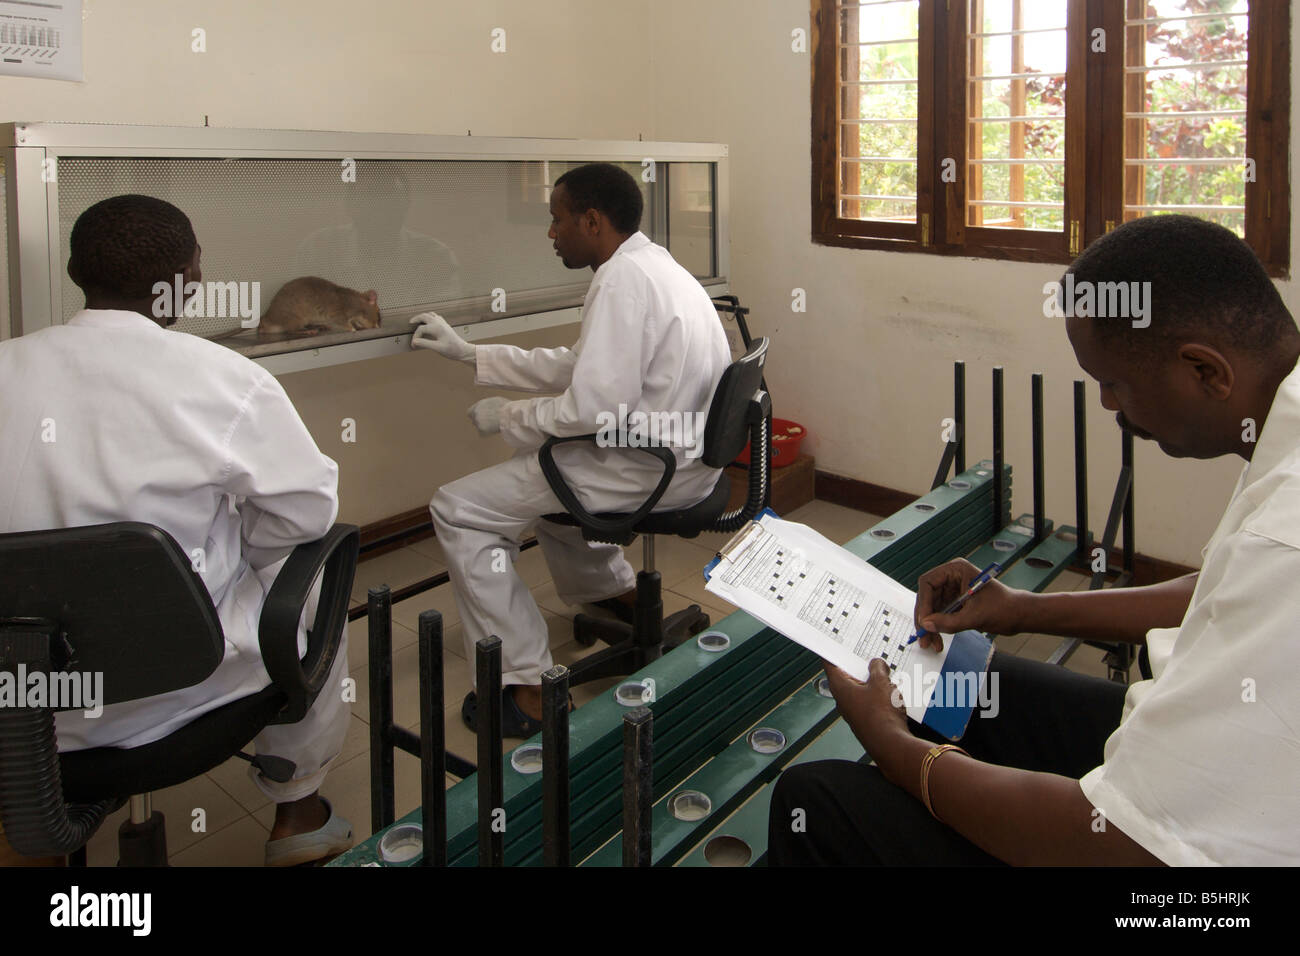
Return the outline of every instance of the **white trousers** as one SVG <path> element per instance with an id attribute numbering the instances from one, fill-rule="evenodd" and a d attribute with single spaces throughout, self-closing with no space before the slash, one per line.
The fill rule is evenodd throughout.
<path id="1" fill-rule="evenodd" d="M 263 778 L 256 768 L 249 766 L 250 776 L 261 791 L 276 803 L 292 802 L 310 795 L 320 788 L 330 765 L 342 750 L 352 711 L 344 698 L 343 680 L 348 676 L 347 629 L 345 624 L 340 645 L 331 673 L 312 706 L 298 723 L 271 725 L 264 728 L 253 741 L 256 755 L 272 755 L 293 761 L 297 767 L 292 781 L 280 783 Z"/>
<path id="2" fill-rule="evenodd" d="M 579 529 L 538 520 L 543 515 L 565 511 L 549 487 L 532 450 L 443 486 L 431 500 L 430 509 L 438 540 L 444 551 L 462 624 L 467 660 L 473 664 L 477 640 L 493 635 L 502 639 L 503 687 L 515 684 L 540 685 L 542 674 L 552 666 L 546 623 L 530 592 L 513 567 L 523 537 L 534 528 L 560 598 L 571 605 L 600 600 L 625 592 L 634 586 L 635 575 L 620 546 L 585 542 Z M 601 510 L 618 510 L 616 503 Z"/>

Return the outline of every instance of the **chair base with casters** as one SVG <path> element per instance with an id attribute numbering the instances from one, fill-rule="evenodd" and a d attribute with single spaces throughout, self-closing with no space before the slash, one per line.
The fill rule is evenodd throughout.
<path id="1" fill-rule="evenodd" d="M 742 508 L 727 512 L 731 483 L 724 470 L 709 495 L 692 506 L 677 511 L 652 512 L 675 473 L 676 461 L 673 451 L 662 447 L 628 447 L 629 452 L 652 454 L 664 463 L 664 473 L 656 489 L 635 513 L 590 514 L 583 507 L 554 462 L 553 447 L 572 441 L 596 441 L 595 435 L 548 439 L 539 452 L 539 462 L 550 487 L 568 511 L 544 516 L 547 521 L 581 528 L 585 540 L 627 545 L 638 535 L 643 536 L 644 568 L 638 575 L 632 625 L 579 613 L 574 620 L 574 638 L 585 647 L 602 640 L 612 645 L 574 663 L 569 669 L 571 686 L 602 678 L 622 676 L 638 670 L 710 626 L 709 618 L 697 604 L 664 618 L 660 575 L 654 568 L 654 535 L 663 534 L 692 538 L 705 531 L 736 531 L 766 506 L 770 492 L 770 400 L 761 385 L 768 340 L 757 339 L 743 357 L 726 369 L 715 392 L 706 421 L 702 459 L 708 467 L 723 468 L 734 460 L 748 440 L 752 447 L 748 494 Z"/>
<path id="2" fill-rule="evenodd" d="M 0 708 L 0 812 L 7 841 L 20 855 L 36 857 L 68 855 L 74 865 L 85 862 L 85 844 L 109 813 L 131 800 L 131 817 L 118 832 L 121 865 L 166 865 L 167 854 L 162 815 L 151 808 L 148 793 L 194 778 L 238 754 L 266 725 L 301 721 L 324 686 L 340 647 L 358 551 L 359 529 L 337 524 L 320 540 L 294 548 L 265 599 L 259 624 L 259 649 L 272 684 L 266 688 L 212 710 L 157 741 L 134 748 L 101 747 L 58 753 L 53 706 Z M 216 671 L 225 652 L 224 637 L 211 598 L 187 556 L 166 532 L 145 523 L 121 522 L 100 526 L 0 535 L 0 670 L 38 671 L 50 677 L 72 670 L 103 675 L 103 706 L 119 704 L 195 686 Z M 317 577 L 322 585 L 305 657 L 298 657 L 298 624 Z M 270 780 L 292 780 L 295 765 L 280 757 L 247 758 Z"/>

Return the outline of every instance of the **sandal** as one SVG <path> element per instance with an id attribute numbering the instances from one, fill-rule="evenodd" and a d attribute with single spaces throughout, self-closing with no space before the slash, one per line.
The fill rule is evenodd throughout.
<path id="1" fill-rule="evenodd" d="M 542 726 L 541 720 L 531 717 L 523 711 L 514 700 L 514 696 L 507 685 L 502 691 L 502 737 L 507 738 L 529 738 L 541 732 Z M 470 691 L 464 699 L 461 711 L 463 721 L 471 731 L 477 732 L 477 691 Z M 575 709 L 571 693 L 569 699 L 570 710 Z"/>
<path id="2" fill-rule="evenodd" d="M 351 824 L 336 813 L 328 800 L 322 797 L 322 801 L 328 814 L 327 823 L 317 830 L 267 842 L 265 848 L 265 867 L 286 867 L 303 865 L 340 854 L 352 847 Z"/>

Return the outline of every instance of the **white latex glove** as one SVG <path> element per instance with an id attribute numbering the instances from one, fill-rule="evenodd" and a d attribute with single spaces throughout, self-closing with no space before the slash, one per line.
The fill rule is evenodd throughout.
<path id="1" fill-rule="evenodd" d="M 495 396 L 480 400 L 468 409 L 468 416 L 482 437 L 499 433 L 501 429 L 501 413 L 508 400 L 502 397 Z"/>
<path id="2" fill-rule="evenodd" d="M 432 311 L 416 315 L 410 320 L 411 324 L 418 324 L 412 339 L 412 348 L 425 348 L 430 349 L 448 358 L 465 362 L 475 362 L 476 346 L 467 342 L 453 330 L 443 317 Z"/>

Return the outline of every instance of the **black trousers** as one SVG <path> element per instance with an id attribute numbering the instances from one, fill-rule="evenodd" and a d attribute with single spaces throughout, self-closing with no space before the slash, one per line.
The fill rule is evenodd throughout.
<path id="1" fill-rule="evenodd" d="M 887 781 L 875 766 L 836 759 L 787 768 L 775 786 L 769 820 L 767 864 L 802 866 L 867 865 L 1002 865 L 1000 861 L 931 816 L 919 800 Z M 1074 673 L 1065 668 L 994 652 L 989 671 L 990 691 L 996 686 L 996 717 L 974 714 L 959 745 L 977 759 L 1001 765 L 1080 778 L 1103 762 L 1104 742 L 1120 723 L 1126 685 Z M 945 741 L 927 727 L 911 723 L 912 732 L 940 744 Z"/>

